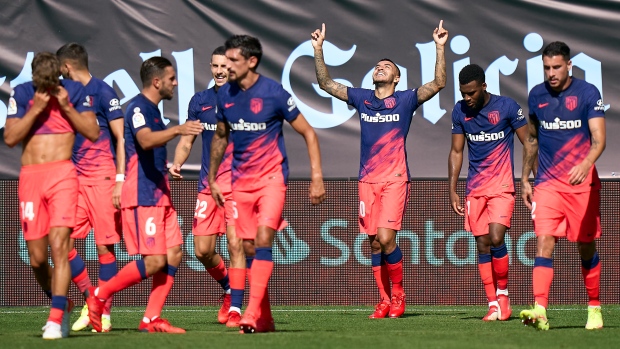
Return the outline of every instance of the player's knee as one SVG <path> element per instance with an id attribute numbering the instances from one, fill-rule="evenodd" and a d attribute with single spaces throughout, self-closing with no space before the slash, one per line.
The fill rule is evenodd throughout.
<path id="1" fill-rule="evenodd" d="M 146 269 L 148 275 L 152 275 L 162 270 L 167 264 L 167 260 L 165 255 L 151 255 L 144 258 Z"/>
<path id="2" fill-rule="evenodd" d="M 167 251 L 166 259 L 168 264 L 175 266 L 179 266 L 181 262 L 183 252 L 180 246 L 176 246 L 169 248 Z"/>
<path id="3" fill-rule="evenodd" d="M 194 250 L 195 256 L 200 260 L 212 260 L 217 254 L 218 253 L 214 250 L 216 249 L 208 249 L 203 246 L 196 246 Z"/>
<path id="4" fill-rule="evenodd" d="M 108 253 L 110 253 L 114 254 L 114 245 L 97 245 L 97 251 L 98 255 L 104 255 Z"/>
<path id="5" fill-rule="evenodd" d="M 243 240 L 243 251 L 246 256 L 254 256 L 255 254 L 255 248 L 254 241 L 250 240 Z"/>
<path id="6" fill-rule="evenodd" d="M 48 267 L 47 254 L 43 253 L 31 253 L 30 256 L 30 264 L 33 269 L 45 269 Z"/>

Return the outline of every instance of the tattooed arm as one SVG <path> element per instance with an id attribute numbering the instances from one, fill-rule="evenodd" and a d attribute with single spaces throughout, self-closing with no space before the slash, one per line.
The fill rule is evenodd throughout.
<path id="1" fill-rule="evenodd" d="M 421 104 L 430 99 L 446 86 L 446 65 L 445 60 L 444 47 L 448 37 L 448 31 L 443 28 L 443 20 L 441 20 L 438 28 L 435 28 L 433 35 L 434 40 L 436 44 L 436 56 L 435 75 L 435 79 L 418 88 L 417 94 L 418 98 L 418 103 Z"/>
<path id="2" fill-rule="evenodd" d="M 333 96 L 341 100 L 346 102 L 348 101 L 347 86 L 334 81 L 330 76 L 325 63 L 322 46 L 325 38 L 325 25 L 323 22 L 321 31 L 318 29 L 311 33 L 311 41 L 314 48 L 315 65 L 317 80 L 321 89 Z"/>

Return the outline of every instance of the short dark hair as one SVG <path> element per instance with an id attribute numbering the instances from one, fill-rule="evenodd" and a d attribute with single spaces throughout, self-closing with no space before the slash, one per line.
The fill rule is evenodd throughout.
<path id="1" fill-rule="evenodd" d="M 262 56 L 262 47 L 260 42 L 257 38 L 247 35 L 233 35 L 226 41 L 224 46 L 226 50 L 239 48 L 242 56 L 246 59 L 248 59 L 253 56 L 257 58 L 257 63 L 255 68 L 257 68 L 261 60 Z"/>
<path id="2" fill-rule="evenodd" d="M 41 52 L 36 54 L 31 64 L 33 85 L 40 91 L 48 91 L 56 88 L 60 83 L 59 77 L 60 75 L 60 63 L 56 55 L 50 52 Z"/>
<path id="3" fill-rule="evenodd" d="M 570 61 L 570 49 L 566 43 L 560 41 L 556 41 L 547 45 L 544 49 L 542 55 L 547 57 L 551 57 L 561 55 L 565 61 Z"/>
<path id="4" fill-rule="evenodd" d="M 167 67 L 172 66 L 172 63 L 167 58 L 156 56 L 158 57 L 152 57 L 143 62 L 140 69 L 140 77 L 144 88 L 151 83 L 154 77 L 161 77 Z"/>
<path id="5" fill-rule="evenodd" d="M 485 73 L 483 69 L 479 65 L 475 64 L 470 64 L 461 69 L 459 76 L 459 84 L 464 85 L 469 83 L 475 81 L 481 84 L 485 82 Z"/>
<path id="6" fill-rule="evenodd" d="M 387 61 L 393 64 L 396 69 L 397 76 L 401 77 L 401 73 L 399 68 L 397 64 L 390 59 L 388 58 L 383 58 L 379 60 L 379 62 L 383 61 Z"/>
<path id="7" fill-rule="evenodd" d="M 80 67 L 88 69 L 88 55 L 86 49 L 81 45 L 77 43 L 73 42 L 64 45 L 57 50 L 56 54 L 60 62 L 62 62 L 67 59 L 76 62 Z"/>
<path id="8" fill-rule="evenodd" d="M 212 56 L 215 55 L 221 55 L 225 56 L 226 50 L 227 49 L 223 46 L 219 46 L 213 51 Z"/>

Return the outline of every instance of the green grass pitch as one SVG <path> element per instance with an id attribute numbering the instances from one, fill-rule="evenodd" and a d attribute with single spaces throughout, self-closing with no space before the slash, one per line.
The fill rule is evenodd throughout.
<path id="1" fill-rule="evenodd" d="M 524 308 L 516 305 L 510 321 L 486 323 L 480 320 L 487 310 L 483 307 L 447 306 L 409 306 L 404 316 L 399 319 L 370 320 L 366 317 L 371 311 L 371 307 L 274 307 L 277 332 L 264 334 L 243 335 L 216 322 L 216 307 L 166 307 L 163 314 L 172 324 L 185 328 L 188 332 L 183 335 L 138 333 L 137 328 L 144 309 L 136 307 L 114 307 L 112 317 L 113 331 L 109 333 L 73 332 L 68 339 L 45 341 L 41 338 L 41 328 L 46 321 L 48 310 L 43 307 L 0 307 L 0 348 L 14 349 L 21 348 L 75 348 L 84 349 L 107 348 L 133 348 L 144 349 L 167 348 L 220 348 L 224 349 L 275 348 L 390 348 L 578 348 L 620 348 L 620 306 L 614 305 L 603 306 L 605 329 L 598 331 L 588 331 L 584 329 L 587 313 L 585 306 L 561 306 L 555 305 L 548 312 L 551 329 L 546 333 L 522 326 L 517 313 Z M 72 323 L 80 315 L 77 307 L 72 316 Z"/>

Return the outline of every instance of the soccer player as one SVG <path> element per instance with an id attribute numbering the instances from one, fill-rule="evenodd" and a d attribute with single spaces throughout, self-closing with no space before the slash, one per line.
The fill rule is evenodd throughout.
<path id="1" fill-rule="evenodd" d="M 182 125 L 166 128 L 161 118 L 161 114 L 157 106 L 160 101 L 172 99 L 174 89 L 177 83 L 175 70 L 168 59 L 161 57 L 152 57 L 142 63 L 140 74 L 143 86 L 142 93 L 133 98 L 128 104 L 124 127 L 126 162 L 126 181 L 122 188 L 121 205 L 124 238 L 129 255 L 141 254 L 142 258 L 128 264 L 106 283 L 96 288 L 90 288 L 87 302 L 92 327 L 98 332 L 102 331 L 101 317 L 105 301 L 115 293 L 136 284 L 153 275 L 153 284 L 145 314 L 138 330 L 145 332 L 185 333 L 183 329 L 173 326 L 166 320 L 160 317 L 165 300 L 173 285 L 174 277 L 182 257 L 181 245 L 183 241 L 177 219 L 177 214 L 172 204 L 167 174 L 166 153 L 166 143 L 178 135 L 198 135 L 202 130 L 202 125 L 197 121 L 188 121 Z"/>
<path id="2" fill-rule="evenodd" d="M 515 200 L 513 151 L 515 131 L 522 144 L 527 136 L 527 124 L 521 108 L 513 99 L 488 93 L 486 87 L 484 70 L 476 64 L 470 64 L 462 69 L 459 74 L 459 83 L 463 100 L 456 103 L 452 115 L 452 140 L 448 163 L 450 189 L 449 194 L 451 207 L 457 214 L 465 217 L 465 230 L 472 232 L 475 238 L 479 255 L 479 270 L 489 305 L 489 312 L 481 319 L 485 321 L 508 320 L 512 312 L 507 291 L 509 258 L 504 240 L 505 232 L 509 228 Z M 469 165 L 466 189 L 466 205 L 462 206 L 461 200 L 456 191 L 457 182 L 462 165 L 465 140 L 467 140 Z"/>
<path id="3" fill-rule="evenodd" d="M 534 308 L 521 311 L 520 318 L 524 323 L 540 330 L 549 330 L 546 313 L 549 292 L 553 277 L 553 252 L 557 238 L 565 237 L 572 242 L 576 242 L 581 259 L 582 273 L 588 296 L 588 318 L 585 328 L 589 330 L 601 329 L 603 325 L 599 296 L 601 266 L 595 240 L 601 236 L 600 215 L 600 181 L 594 164 L 605 148 L 606 136 L 603 101 L 597 88 L 591 84 L 570 75 L 572 65 L 569 48 L 565 43 L 555 41 L 546 46 L 542 55 L 546 81 L 534 87 L 530 92 L 528 100 L 529 112 L 529 135 L 525 144 L 522 178 L 522 197 L 526 205 L 531 211 L 537 243 L 533 274 Z M 528 178 L 531 171 L 535 174 L 535 190 L 533 194 Z M 538 168 L 534 167 L 538 152 Z"/>
<path id="4" fill-rule="evenodd" d="M 229 83 L 221 87 L 217 94 L 217 128 L 212 140 L 210 168 L 208 179 L 212 194 L 219 206 L 225 205 L 226 199 L 216 179 L 220 163 L 227 148 L 229 133 L 233 142 L 232 179 L 232 192 L 233 206 L 239 213 L 235 222 L 237 235 L 242 240 L 250 271 L 250 300 L 240 324 L 243 333 L 266 332 L 275 330 L 267 288 L 273 269 L 272 248 L 275 232 L 285 226 L 281 216 L 284 204 L 288 171 L 288 164 L 282 131 L 283 121 L 288 121 L 292 128 L 304 137 L 308 148 L 311 170 L 310 198 L 313 205 L 321 203 L 325 197 L 322 175 L 319 143 L 314 130 L 299 111 L 291 95 L 278 83 L 256 72 L 262 56 L 262 48 L 258 39 L 247 35 L 235 35 L 228 39 L 225 44 L 228 61 Z"/>
<path id="5" fill-rule="evenodd" d="M 71 232 L 76 224 L 76 213 L 78 198 L 78 180 L 74 164 L 70 161 L 76 130 L 93 143 L 99 135 L 99 127 L 83 86 L 75 81 L 60 80 L 60 63 L 54 54 L 47 52 L 37 53 L 32 62 L 32 82 L 26 82 L 15 87 L 11 94 L 4 133 L 4 141 L 10 148 L 22 142 L 21 170 L 19 178 L 19 194 L 22 229 L 30 257 L 30 263 L 37 281 L 51 301 L 50 314 L 43 333 L 43 339 L 59 339 L 69 335 L 69 316 L 74 303 L 66 298 L 71 278 L 71 272 L 68 258 L 70 249 L 69 241 Z M 48 245 L 51 250 L 53 269 L 48 263 Z"/>
<path id="6" fill-rule="evenodd" d="M 114 252 L 114 244 L 120 241 L 121 231 L 120 210 L 120 196 L 125 172 L 125 155 L 123 143 L 123 115 L 117 94 L 112 87 L 90 74 L 88 64 L 88 54 L 84 47 L 76 43 L 68 43 L 55 52 L 60 62 L 60 70 L 64 78 L 79 82 L 84 86 L 90 103 L 94 109 L 100 129 L 99 137 L 95 143 L 78 134 L 74 143 L 72 160 L 77 170 L 79 185 L 78 207 L 76 225 L 71 235 L 69 259 L 72 273 L 72 280 L 87 299 L 89 289 L 92 285 L 84 262 L 74 247 L 74 239 L 85 239 L 93 227 L 100 265 L 98 285 L 104 284 L 117 273 L 116 259 Z M 84 305 L 80 318 L 72 325 L 72 330 L 79 331 L 91 324 L 88 315 L 88 306 Z M 108 298 L 102 316 L 102 330 L 107 333 L 111 328 L 110 314 L 112 298 Z"/>
<path id="7" fill-rule="evenodd" d="M 216 116 L 217 92 L 228 80 L 227 59 L 225 55 L 226 49 L 222 45 L 213 51 L 211 58 L 211 71 L 215 84 L 212 88 L 196 93 L 190 101 L 188 111 L 188 120 L 199 120 L 204 127 L 202 134 L 202 162 L 198 187 L 198 194 L 193 223 L 195 254 L 198 260 L 203 264 L 207 271 L 220 285 L 224 289 L 223 303 L 218 313 L 218 321 L 228 327 L 239 327 L 241 308 L 244 294 L 246 270 L 242 241 L 236 236 L 234 221 L 234 210 L 232 198 L 231 181 L 232 141 L 228 144 L 216 178 L 226 200 L 223 208 L 219 207 L 213 199 L 208 182 L 208 177 L 210 161 L 210 148 L 217 121 Z M 174 179 L 181 179 L 180 170 L 189 155 L 196 137 L 191 135 L 181 137 L 176 149 L 173 164 L 169 171 Z M 228 272 L 222 258 L 215 250 L 217 236 L 226 233 L 230 258 L 230 268 Z"/>
<path id="8" fill-rule="evenodd" d="M 446 78 L 444 47 L 448 37 L 448 31 L 443 28 L 443 21 L 439 21 L 439 27 L 434 29 L 433 38 L 436 44 L 436 56 L 435 79 L 414 90 L 394 91 L 400 79 L 400 71 L 394 62 L 387 58 L 382 59 L 376 64 L 373 74 L 374 90 L 355 88 L 350 88 L 335 81 L 331 78 L 325 65 L 322 46 L 325 39 L 325 24 L 310 35 L 314 51 L 316 74 L 320 87 L 331 95 L 355 107 L 360 115 L 361 133 L 361 152 L 358 189 L 360 201 L 359 206 L 359 223 L 360 231 L 368 235 L 371 251 L 373 273 L 380 293 L 381 298 L 370 318 L 399 317 L 405 312 L 405 295 L 403 287 L 402 253 L 396 242 L 396 232 L 401 229 L 402 219 L 408 199 L 410 176 L 407 161 L 405 142 L 414 112 L 421 104 L 430 99 L 445 86 Z"/>

